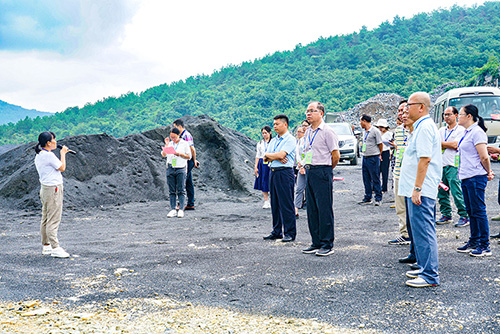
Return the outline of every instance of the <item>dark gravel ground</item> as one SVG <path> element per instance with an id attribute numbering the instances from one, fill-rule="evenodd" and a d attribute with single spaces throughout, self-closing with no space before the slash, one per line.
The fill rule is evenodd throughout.
<path id="1" fill-rule="evenodd" d="M 1 210 L 0 215 L 0 300 L 7 301 L 38 299 L 45 301 L 58 300 L 68 306 L 116 298 L 165 296 L 194 303 L 229 308 L 250 313 L 281 315 L 289 317 L 315 318 L 343 327 L 372 329 L 388 333 L 428 332 L 445 333 L 500 333 L 500 244 L 492 243 L 493 257 L 475 258 L 454 251 L 468 236 L 469 228 L 456 228 L 451 225 L 437 226 L 440 262 L 441 286 L 434 288 L 416 289 L 407 287 L 405 273 L 410 267 L 397 263 L 397 258 L 407 255 L 408 246 L 389 246 L 387 241 L 397 236 L 397 219 L 392 208 L 393 194 L 387 194 L 381 207 L 362 207 L 356 204 L 362 196 L 361 167 L 341 165 L 335 172 L 346 180 L 335 184 L 335 255 L 325 258 L 301 254 L 300 250 L 310 244 L 305 210 L 300 212 L 297 240 L 293 243 L 267 242 L 261 239 L 271 231 L 270 210 L 261 209 L 262 203 L 254 198 L 229 198 L 225 193 L 199 193 L 196 211 L 187 211 L 184 219 L 166 219 L 167 201 L 128 204 L 120 206 L 65 211 L 59 235 L 62 246 L 73 255 L 70 259 L 55 259 L 42 255 L 39 243 L 39 226 L 40 212 Z M 496 215 L 500 209 L 496 201 L 498 181 L 494 180 L 488 184 L 487 199 L 489 217 Z M 492 234 L 500 231 L 500 223 L 492 222 Z M 500 164 L 494 164 L 494 169 L 500 177 Z M 119 274 L 117 268 L 127 268 Z"/>

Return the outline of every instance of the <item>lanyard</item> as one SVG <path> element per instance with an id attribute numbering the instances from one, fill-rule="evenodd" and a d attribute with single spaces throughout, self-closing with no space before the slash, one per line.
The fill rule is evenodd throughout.
<path id="1" fill-rule="evenodd" d="M 317 129 L 316 130 L 312 139 L 311 140 L 310 134 L 308 135 L 309 143 L 309 147 L 312 147 L 312 145 L 317 134 L 319 130 L 319 128 Z"/>
<path id="2" fill-rule="evenodd" d="M 50 152 L 44 148 L 41 149 L 47 152 Z"/>
<path id="3" fill-rule="evenodd" d="M 430 116 L 427 116 L 423 118 L 414 126 L 414 131 L 412 132 L 415 132 L 420 124 L 425 120 L 428 119 L 430 119 Z"/>
<path id="4" fill-rule="evenodd" d="M 366 133 L 365 137 L 363 142 L 366 143 L 366 140 L 369 134 L 370 130 L 369 129 Z"/>
<path id="5" fill-rule="evenodd" d="M 179 146 L 180 142 L 180 140 L 177 144 L 173 143 L 173 145 L 172 145 L 175 150 L 177 151 L 177 147 Z"/>
<path id="6" fill-rule="evenodd" d="M 466 130 L 464 135 L 459 142 L 457 148 L 457 152 L 463 140 L 470 131 Z"/>
<path id="7" fill-rule="evenodd" d="M 269 145 L 269 142 L 267 142 L 264 140 L 263 142 L 265 150 L 266 153 L 267 151 L 267 149 Z"/>
<path id="8" fill-rule="evenodd" d="M 456 125 L 455 128 L 452 130 L 450 132 L 447 136 L 446 134 L 447 128 L 445 128 L 445 140 L 443 141 L 447 142 L 448 139 L 456 128 Z"/>
<path id="9" fill-rule="evenodd" d="M 278 139 L 280 140 L 276 140 L 276 142 L 274 146 L 274 151 L 275 153 L 280 144 L 283 140 L 283 136 Z"/>

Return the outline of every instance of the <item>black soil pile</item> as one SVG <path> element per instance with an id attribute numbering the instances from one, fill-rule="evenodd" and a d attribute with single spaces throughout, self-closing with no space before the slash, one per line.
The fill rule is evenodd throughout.
<path id="1" fill-rule="evenodd" d="M 63 173 L 65 182 L 65 207 L 73 208 L 120 204 L 134 202 L 165 200 L 168 195 L 165 160 L 160 154 L 164 138 L 168 136 L 172 126 L 168 126 L 120 138 L 115 138 L 106 134 L 67 137 L 57 142 L 77 152 L 77 155 L 67 154 L 67 170 Z M 242 134 L 222 126 L 209 116 L 183 117 L 186 127 L 194 137 L 197 157 L 201 165 L 199 169 L 194 169 L 193 175 L 196 191 L 211 192 L 221 192 L 233 196 L 249 196 L 252 191 L 253 169 L 255 142 Z M 28 208 L 39 207 L 39 181 L 34 162 L 34 147 L 36 143 L 32 142 L 12 149 L 0 155 L 0 204 L 5 207 L 16 208 Z"/>

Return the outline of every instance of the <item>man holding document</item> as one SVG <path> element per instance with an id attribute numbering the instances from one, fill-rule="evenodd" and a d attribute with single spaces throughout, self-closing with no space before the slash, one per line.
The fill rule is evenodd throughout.
<path id="1" fill-rule="evenodd" d="M 167 215 L 168 218 L 178 217 L 180 218 L 184 217 L 184 213 L 183 209 L 185 204 L 185 184 L 187 168 L 187 161 L 191 159 L 191 150 L 189 145 L 187 142 L 180 138 L 180 131 L 174 127 L 170 133 L 170 138 L 165 138 L 165 142 L 166 146 L 162 149 L 161 155 L 167 158 L 167 182 L 169 190 L 169 197 L 171 210 Z M 176 210 L 177 198 L 179 202 L 179 211 Z"/>

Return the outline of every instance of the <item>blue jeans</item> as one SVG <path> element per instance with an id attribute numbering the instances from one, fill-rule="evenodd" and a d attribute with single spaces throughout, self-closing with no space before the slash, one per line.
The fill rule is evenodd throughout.
<path id="1" fill-rule="evenodd" d="M 362 170 L 363 180 L 365 191 L 364 201 L 370 201 L 372 197 L 372 192 L 375 192 L 375 201 L 381 201 L 382 199 L 381 183 L 380 176 L 380 159 L 379 154 L 375 156 L 363 157 L 362 164 Z"/>
<path id="2" fill-rule="evenodd" d="M 176 209 L 177 197 L 179 202 L 179 207 L 182 211 L 184 209 L 185 199 L 185 188 L 186 168 L 173 168 L 170 164 L 167 169 L 167 182 L 169 190 L 169 195 L 170 205 L 172 210 Z"/>
<path id="3" fill-rule="evenodd" d="M 462 180 L 462 189 L 467 212 L 470 220 L 470 237 L 469 242 L 472 246 L 476 247 L 480 246 L 485 248 L 489 246 L 489 224 L 486 211 L 485 196 L 485 191 L 487 183 L 487 175 L 479 175 Z"/>
<path id="4" fill-rule="evenodd" d="M 436 200 L 422 196 L 420 205 L 415 205 L 408 196 L 406 199 L 411 227 L 412 242 L 414 247 L 417 263 L 422 268 L 418 276 L 422 278 L 429 284 L 439 284 L 438 263 L 439 265 L 437 240 L 435 227 L 436 207 Z"/>

